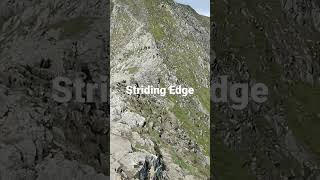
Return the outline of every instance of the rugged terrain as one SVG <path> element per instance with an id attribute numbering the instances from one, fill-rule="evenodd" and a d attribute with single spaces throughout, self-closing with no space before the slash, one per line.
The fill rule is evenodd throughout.
<path id="1" fill-rule="evenodd" d="M 173 0 L 165 0 L 161 1 L 155 0 L 113 0 L 111 5 L 112 9 L 111 16 L 111 132 L 111 178 L 120 179 L 209 179 L 209 155 L 210 151 L 209 144 L 209 111 L 210 107 L 209 100 L 209 30 L 209 18 L 197 14 L 191 7 L 175 3 Z M 195 94 L 187 97 L 168 95 L 164 97 L 157 95 L 127 95 L 125 91 L 127 85 L 144 86 L 151 85 L 155 87 L 167 87 L 171 85 L 180 85 L 195 88 Z"/>
<path id="2" fill-rule="evenodd" d="M 320 55 L 320 3 L 315 0 L 226 0 L 222 1 L 214 1 L 212 5 L 213 10 L 212 19 L 212 55 L 211 62 L 212 82 L 219 82 L 219 75 L 229 75 L 232 82 L 247 82 L 251 85 L 257 82 L 265 83 L 269 88 L 269 100 L 263 104 L 250 102 L 248 107 L 241 111 L 235 111 L 226 104 L 214 104 L 211 108 L 213 116 L 212 133 L 212 161 L 213 179 L 225 180 L 232 179 L 247 180 L 252 179 L 267 180 L 315 180 L 320 178 L 319 130 L 320 126 Z"/>
<path id="3" fill-rule="evenodd" d="M 0 7 L 0 138 L 0 180 L 68 180 L 72 179 L 83 180 L 106 180 L 109 173 L 109 162 L 108 123 L 109 115 L 108 104 L 96 103 L 78 103 L 74 102 L 64 103 L 55 102 L 52 98 L 52 79 L 59 76 L 67 77 L 71 79 L 82 76 L 86 76 L 86 82 L 92 82 L 98 80 L 100 75 L 108 75 L 107 46 L 108 20 L 106 12 L 108 6 L 107 1 L 97 0 L 51 0 L 47 1 L 37 0 L 0 0 Z"/>

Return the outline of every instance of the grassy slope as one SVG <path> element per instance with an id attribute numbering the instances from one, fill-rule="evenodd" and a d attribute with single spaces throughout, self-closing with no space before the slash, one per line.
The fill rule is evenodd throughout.
<path id="1" fill-rule="evenodd" d="M 165 48 L 161 49 L 160 50 L 165 58 L 165 62 L 168 68 L 172 71 L 176 71 L 177 78 L 188 86 L 194 88 L 197 93 L 196 95 L 202 103 L 205 108 L 209 111 L 209 90 L 201 86 L 194 75 L 195 72 L 203 72 L 202 76 L 205 75 L 209 76 L 209 72 L 204 72 L 196 62 L 198 55 L 202 50 L 195 47 L 193 51 L 189 52 L 184 51 L 187 44 L 192 44 L 193 39 L 192 38 L 184 40 L 187 42 L 177 41 L 176 37 L 182 36 L 177 29 L 176 22 L 170 13 L 160 8 L 160 3 L 152 0 L 145 0 L 145 5 L 148 11 L 148 26 L 156 41 L 159 43 L 161 42 L 165 44 Z M 188 132 L 189 136 L 197 142 L 204 150 L 205 154 L 209 155 L 209 128 L 203 121 L 197 122 L 197 126 L 192 123 L 192 118 L 197 118 L 201 113 L 195 110 L 196 103 L 195 105 L 190 98 L 185 100 L 189 103 L 184 103 L 184 106 L 181 105 L 182 103 L 180 99 L 174 96 L 170 96 L 169 100 L 175 104 L 171 110 L 183 125 L 184 129 Z M 209 171 L 200 166 L 196 156 L 192 154 L 184 155 L 178 154 L 173 151 L 171 152 L 177 164 L 184 169 L 185 169 L 195 175 L 198 173 L 208 176 Z M 202 136 L 198 136 L 201 130 L 208 133 Z M 173 2 L 169 0 L 162 2 L 171 3 Z M 188 161 L 195 162 L 191 165 Z M 189 111 L 190 117 L 188 114 Z M 207 93 L 203 92 L 207 91 Z"/>
<path id="2" fill-rule="evenodd" d="M 134 2 L 127 0 L 120 0 L 122 3 L 127 4 L 130 9 L 130 12 L 137 18 L 144 18 L 140 11 L 146 7 L 148 13 L 144 16 L 148 18 L 148 28 L 158 43 L 163 43 L 166 47 L 160 49 L 161 55 L 165 58 L 165 62 L 170 71 L 176 72 L 177 78 L 185 85 L 196 89 L 196 96 L 202 104 L 203 107 L 209 111 L 210 107 L 209 98 L 209 89 L 201 86 L 195 76 L 195 72 L 200 72 L 198 76 L 209 76 L 208 70 L 204 70 L 196 63 L 203 50 L 199 48 L 193 47 L 193 51 L 187 51 L 186 46 L 194 43 L 193 37 L 189 37 L 181 41 L 181 35 L 177 28 L 176 21 L 170 13 L 161 8 L 160 3 L 167 3 L 172 4 L 173 0 L 162 1 L 162 2 L 151 0 L 144 0 L 144 7 L 142 6 L 140 1 Z M 183 128 L 194 141 L 203 149 L 205 154 L 209 156 L 209 128 L 202 119 L 194 124 L 193 125 L 192 118 L 196 119 L 203 114 L 195 109 L 196 103 L 190 98 L 185 98 L 184 102 L 175 96 L 169 96 L 168 98 L 174 105 L 171 110 L 180 122 Z M 187 171 L 196 176 L 209 176 L 209 167 L 202 167 L 202 160 L 194 153 L 176 153 L 176 151 L 162 141 L 159 136 L 159 132 L 151 128 L 149 128 L 145 135 L 152 138 L 154 142 L 168 148 L 171 152 L 174 162 Z M 144 106 L 138 103 L 134 106 L 138 108 L 132 111 L 141 112 L 149 121 L 153 121 L 153 123 L 159 123 L 158 117 L 167 118 L 161 108 L 157 108 L 157 104 L 153 104 L 151 109 L 151 105 Z M 120 38 L 127 37 L 130 31 L 128 19 L 124 12 L 117 17 L 127 24 L 120 31 L 113 31 L 112 39 L 115 41 Z M 197 18 L 204 24 L 209 25 L 208 18 L 197 15 Z M 128 71 L 132 72 L 136 71 L 136 68 L 129 68 Z M 165 128 L 160 123 L 156 126 Z M 201 130 L 205 135 L 199 136 Z M 144 147 L 136 147 L 139 148 L 146 148 Z M 188 115 L 189 112 L 191 116 Z"/>

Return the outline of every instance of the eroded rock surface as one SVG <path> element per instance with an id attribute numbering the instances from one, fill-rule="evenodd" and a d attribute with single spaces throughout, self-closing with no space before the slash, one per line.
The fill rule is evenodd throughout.
<path id="1" fill-rule="evenodd" d="M 198 15 L 194 10 L 189 7 L 176 3 L 172 0 L 161 1 L 153 0 L 113 0 L 112 4 L 111 27 L 111 178 L 120 179 L 205 179 L 209 178 L 209 46 L 209 18 Z M 126 95 L 126 89 L 128 85 L 141 87 L 151 85 L 155 87 L 167 87 L 171 85 L 181 85 L 195 89 L 195 95 L 187 97 L 167 95 L 163 98 L 159 95 Z"/>
<path id="2" fill-rule="evenodd" d="M 84 180 L 95 179 L 107 179 L 109 169 L 108 119 L 109 119 L 108 104 L 94 103 L 79 103 L 75 102 L 59 103 L 52 99 L 52 81 L 54 77 L 62 76 L 72 79 L 86 74 L 88 83 L 94 81 L 100 76 L 107 73 L 106 40 L 106 33 L 108 29 L 105 10 L 108 6 L 107 1 L 95 0 L 66 1 L 62 0 L 36 1 L 23 0 L 17 1 L 5 0 L 0 2 L 0 121 L 0 179 L 7 180 L 16 180 L 20 179 L 33 180 L 61 180 L 80 179 Z"/>

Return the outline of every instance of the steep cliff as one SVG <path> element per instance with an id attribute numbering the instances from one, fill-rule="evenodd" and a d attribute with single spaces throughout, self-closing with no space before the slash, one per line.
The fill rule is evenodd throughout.
<path id="1" fill-rule="evenodd" d="M 209 94 L 209 30 L 209 18 L 199 15 L 189 6 L 178 4 L 171 0 L 160 1 L 156 0 L 113 0 L 112 4 L 111 23 L 111 160 L 111 178 L 135 179 L 207 179 L 209 175 L 209 151 L 209 111 L 210 107 Z M 128 95 L 125 87 L 131 85 L 139 87 L 151 85 L 155 87 L 167 87 L 171 85 L 181 85 L 185 87 L 191 87 L 195 89 L 195 95 L 184 97 L 177 95 L 167 95 L 163 97 L 156 95 Z"/>

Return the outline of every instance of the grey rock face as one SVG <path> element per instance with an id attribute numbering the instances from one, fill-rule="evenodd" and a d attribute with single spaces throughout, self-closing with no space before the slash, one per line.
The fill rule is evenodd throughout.
<path id="1" fill-rule="evenodd" d="M 146 0 L 131 1 L 127 0 L 114 0 L 111 16 L 111 141 L 111 178 L 118 179 L 204 179 L 209 178 L 209 106 L 209 19 L 196 14 L 194 10 L 189 7 L 178 4 L 171 0 L 166 1 Z M 155 87 L 167 87 L 171 85 L 181 85 L 195 88 L 195 96 L 185 97 L 168 95 L 164 97 L 157 95 L 126 95 L 126 89 L 128 85 L 141 87 L 151 85 Z"/>
<path id="2" fill-rule="evenodd" d="M 5 0 L 0 2 L 0 97 L 1 101 L 0 110 L 0 122 L 1 126 L 0 137 L 0 179 L 9 180 L 27 179 L 25 180 L 57 179 L 61 180 L 80 179 L 86 180 L 91 179 L 107 179 L 109 167 L 108 140 L 108 105 L 96 103 L 58 103 L 52 99 L 52 79 L 58 76 L 63 76 L 72 79 L 84 73 L 94 81 L 100 75 L 107 72 L 106 45 L 106 39 L 105 34 L 109 29 L 106 21 L 105 10 L 108 6 L 106 1 L 97 0 L 65 1 L 56 0 L 42 1 L 9 1 Z"/>
<path id="3" fill-rule="evenodd" d="M 208 104 L 209 72 L 209 22 L 207 18 L 198 15 L 190 8 L 177 4 L 172 1 L 112 1 L 111 50 L 111 87 L 110 100 L 111 111 L 109 116 L 108 105 L 99 102 L 89 103 L 80 103 L 76 102 L 58 103 L 52 99 L 52 80 L 56 77 L 61 76 L 71 78 L 86 77 L 85 82 L 98 82 L 101 75 L 106 75 L 108 70 L 107 41 L 108 26 L 105 11 L 108 7 L 107 1 L 97 0 L 65 1 L 56 0 L 42 1 L 4 1 L 0 2 L 0 124 L 1 128 L 0 149 L 0 179 L 40 179 L 84 179 L 108 179 L 110 169 L 112 179 L 208 179 L 209 131 L 209 108 Z M 181 98 L 171 97 L 161 98 L 154 96 L 127 96 L 122 89 L 131 84 L 143 85 L 150 84 L 157 86 L 182 85 L 195 88 L 196 96 Z M 111 136 L 110 154 L 108 139 L 109 129 Z M 159 18 L 162 12 L 165 18 Z"/>

